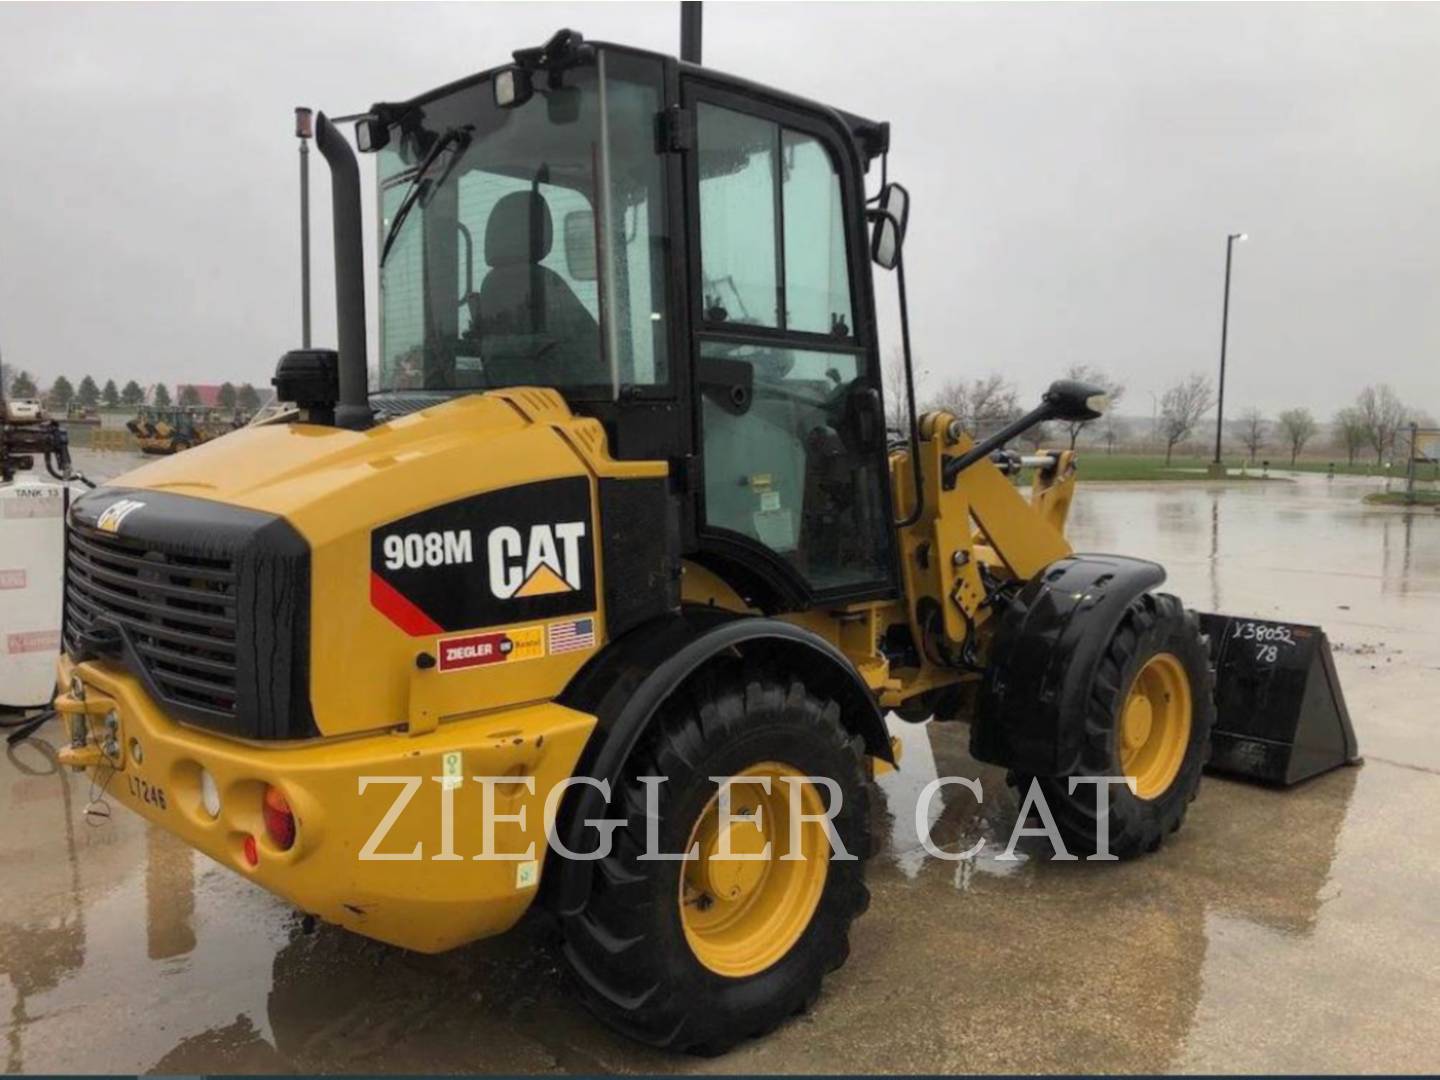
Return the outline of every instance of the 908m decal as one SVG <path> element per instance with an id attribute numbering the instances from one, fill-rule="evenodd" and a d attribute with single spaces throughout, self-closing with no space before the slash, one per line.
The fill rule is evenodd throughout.
<path id="1" fill-rule="evenodd" d="M 530 484 L 453 501 L 383 525 L 372 532 L 370 591 L 372 605 L 408 634 L 419 636 L 593 611 L 595 607 L 595 573 L 589 483 L 583 476 Z"/>

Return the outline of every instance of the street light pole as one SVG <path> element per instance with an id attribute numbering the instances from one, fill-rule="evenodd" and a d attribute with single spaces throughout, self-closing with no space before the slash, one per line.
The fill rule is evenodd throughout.
<path id="1" fill-rule="evenodd" d="M 309 142 L 313 135 L 312 109 L 298 106 L 295 110 L 295 135 L 299 141 L 301 274 L 302 304 L 302 347 L 309 349 L 311 345 L 310 259 L 309 201 L 308 168 Z"/>
<path id="2" fill-rule="evenodd" d="M 1242 232 L 1237 234 L 1227 234 L 1227 240 L 1222 317 L 1222 335 L 1220 355 L 1220 365 L 1214 466 L 1217 472 L 1221 465 L 1226 358 L 1226 350 L 1228 334 L 1228 315 L 1233 247 L 1236 241 L 1243 241 L 1247 239 L 1247 234 Z"/>

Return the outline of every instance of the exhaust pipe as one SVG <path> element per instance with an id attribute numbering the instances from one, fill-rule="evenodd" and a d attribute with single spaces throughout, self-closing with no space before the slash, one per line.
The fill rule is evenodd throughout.
<path id="1" fill-rule="evenodd" d="M 702 54 L 702 9 L 701 0 L 681 0 L 681 32 L 680 59 L 685 62 L 697 65 L 701 64 Z"/>
<path id="2" fill-rule="evenodd" d="M 338 350 L 338 394 L 334 423 L 341 428 L 364 429 L 373 423 L 373 415 L 368 398 L 366 325 L 360 179 L 357 159 L 348 142 L 321 111 L 316 118 L 316 144 L 326 161 L 331 173 L 333 232 Z"/>

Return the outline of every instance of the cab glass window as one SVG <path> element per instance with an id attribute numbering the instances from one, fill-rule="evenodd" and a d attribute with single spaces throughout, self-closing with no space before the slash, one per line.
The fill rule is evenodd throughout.
<path id="1" fill-rule="evenodd" d="M 377 389 L 469 390 L 523 384 L 553 386 L 587 397 L 618 397 L 626 388 L 657 387 L 669 382 L 666 304 L 667 219 L 663 164 L 653 133 L 661 108 L 661 66 L 656 62 L 600 50 L 593 65 L 569 69 L 558 83 L 543 81 L 529 98 L 512 107 L 498 107 L 489 81 L 469 84 L 407 112 L 378 156 L 381 208 L 381 354 Z"/>
<path id="2" fill-rule="evenodd" d="M 706 321 L 769 327 L 778 327 L 778 255 L 774 191 L 776 174 L 777 126 L 769 122 L 702 102 L 697 109 L 698 137 L 701 178 L 699 186 L 703 302 Z"/>
<path id="3" fill-rule="evenodd" d="M 851 339 L 853 324 L 839 175 L 825 146 L 814 137 L 748 114 L 703 102 L 697 108 L 703 320 L 710 328 L 754 326 Z"/>

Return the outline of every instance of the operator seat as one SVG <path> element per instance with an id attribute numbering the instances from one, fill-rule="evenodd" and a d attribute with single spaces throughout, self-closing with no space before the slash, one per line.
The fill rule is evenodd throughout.
<path id="1" fill-rule="evenodd" d="M 484 255 L 488 269 L 478 291 L 467 298 L 472 320 L 467 336 L 477 339 L 489 385 L 525 384 L 559 385 L 602 381 L 602 372 L 598 323 L 559 274 L 540 263 L 551 251 L 553 232 L 551 215 L 544 197 L 534 190 L 506 193 L 494 204 L 485 230 Z"/>

